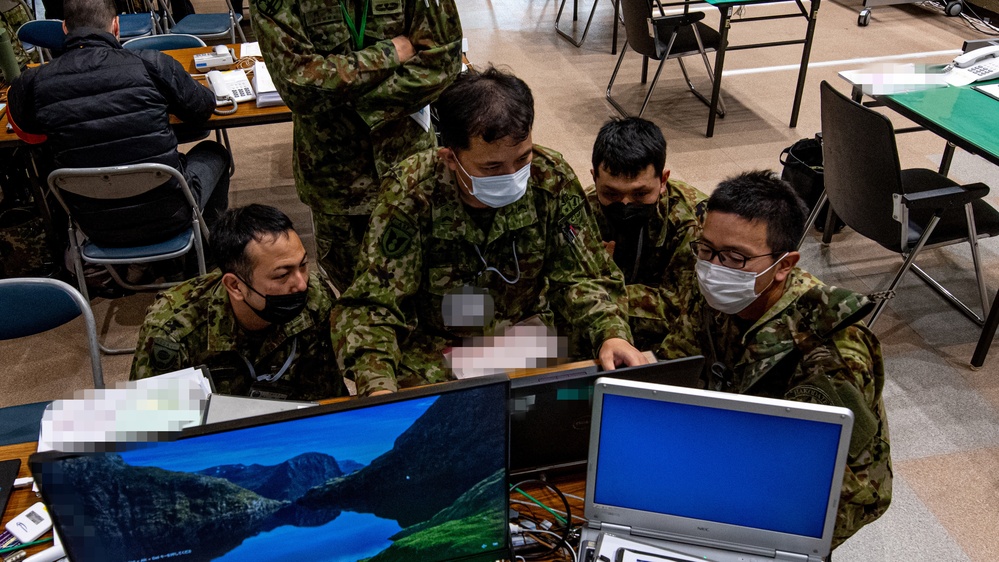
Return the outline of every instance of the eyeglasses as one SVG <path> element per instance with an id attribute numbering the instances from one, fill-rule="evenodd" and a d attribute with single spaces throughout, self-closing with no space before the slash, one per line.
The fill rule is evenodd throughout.
<path id="1" fill-rule="evenodd" d="M 711 261 L 717 256 L 720 264 L 733 269 L 743 269 L 746 265 L 748 261 L 763 257 L 772 257 L 785 252 L 774 252 L 753 256 L 746 256 L 734 250 L 717 250 L 701 240 L 697 240 L 690 243 L 690 247 L 695 257 L 700 260 L 707 261 Z"/>

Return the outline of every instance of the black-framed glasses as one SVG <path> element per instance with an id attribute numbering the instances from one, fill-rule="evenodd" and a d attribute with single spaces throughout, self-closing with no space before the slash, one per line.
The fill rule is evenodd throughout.
<path id="1" fill-rule="evenodd" d="M 690 247 L 695 257 L 700 260 L 707 261 L 711 261 L 717 256 L 721 265 L 734 269 L 743 269 L 749 260 L 765 257 L 771 257 L 784 253 L 779 251 L 753 256 L 746 256 L 737 251 L 731 250 L 717 250 L 701 240 L 690 241 Z"/>

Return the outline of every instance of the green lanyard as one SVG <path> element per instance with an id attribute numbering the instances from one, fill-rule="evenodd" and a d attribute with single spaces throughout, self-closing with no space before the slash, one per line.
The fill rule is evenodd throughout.
<path id="1" fill-rule="evenodd" d="M 369 4 L 369 0 L 365 0 L 360 25 L 360 31 L 358 32 L 353 20 L 350 16 L 345 5 L 346 0 L 341 0 L 340 5 L 341 10 L 351 36 L 354 40 L 358 50 L 363 49 L 364 40 L 366 29 L 366 21 Z"/>

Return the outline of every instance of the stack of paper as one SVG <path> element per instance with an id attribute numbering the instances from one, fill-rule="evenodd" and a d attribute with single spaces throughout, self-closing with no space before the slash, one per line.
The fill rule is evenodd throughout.
<path id="1" fill-rule="evenodd" d="M 282 105 L 285 105 L 275 87 L 265 63 L 257 61 L 254 66 L 253 87 L 257 94 L 256 105 L 259 108 Z"/>

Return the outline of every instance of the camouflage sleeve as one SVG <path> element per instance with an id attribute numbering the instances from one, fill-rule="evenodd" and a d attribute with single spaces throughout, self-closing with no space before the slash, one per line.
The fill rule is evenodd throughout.
<path id="1" fill-rule="evenodd" d="M 803 370 L 813 375 L 801 384 L 791 389 L 786 397 L 795 400 L 834 404 L 851 408 L 855 418 L 834 531 L 833 544 L 834 548 L 854 534 L 862 527 L 880 517 L 888 509 L 892 494 L 892 474 L 888 425 L 882 397 L 884 374 L 880 345 L 874 335 L 863 325 L 854 325 L 836 333 L 832 340 L 835 350 L 819 347 L 803 358 Z"/>
<path id="2" fill-rule="evenodd" d="M 422 239 L 416 206 L 411 198 L 405 196 L 409 191 L 394 173 L 386 178 L 362 245 L 355 280 L 337 302 L 331 315 L 333 347 L 341 370 L 356 382 L 358 395 L 365 395 L 378 390 L 397 391 L 396 372 L 402 358 L 399 342 L 415 329 L 415 319 L 411 320 L 404 312 L 404 300 L 416 294 L 420 286 L 422 266 Z"/>
<path id="3" fill-rule="evenodd" d="M 293 112 L 301 114 L 320 113 L 353 101 L 388 78 L 400 64 L 396 50 L 389 37 L 361 50 L 339 54 L 322 54 L 349 41 L 349 32 L 343 21 L 332 21 L 338 4 L 311 0 L 251 0 L 250 5 L 252 24 L 267 65 L 282 98 Z M 315 45 L 306 30 L 307 23 L 303 14 L 311 14 L 314 37 L 324 37 L 327 45 Z"/>
<path id="4" fill-rule="evenodd" d="M 416 1 L 414 19 L 408 35 L 416 50 L 416 55 L 401 66 L 388 78 L 360 97 L 356 104 L 359 114 L 373 130 L 381 123 L 405 117 L 421 109 L 433 101 L 455 78 L 461 70 L 461 49 L 462 31 L 457 8 L 452 0 L 437 0 L 429 2 Z"/>
<path id="5" fill-rule="evenodd" d="M 171 306 L 164 306 L 162 297 L 151 306 L 141 327 L 133 359 L 129 380 L 137 380 L 170 372 L 191 366 L 191 360 L 189 351 L 185 345 L 171 337 L 165 327 L 165 323 L 171 319 L 173 315 Z"/>
<path id="6" fill-rule="evenodd" d="M 566 163 L 552 169 L 550 173 L 560 176 L 560 186 L 556 188 L 552 223 L 556 227 L 550 231 L 548 245 L 550 255 L 546 257 L 547 277 L 553 291 L 562 294 L 556 301 L 563 307 L 562 315 L 573 326 L 578 326 L 587 331 L 594 350 L 598 351 L 605 340 L 618 337 L 632 343 L 632 336 L 626 317 L 627 304 L 623 275 L 613 263 L 601 242 L 597 225 L 590 211 L 578 180 Z"/>

